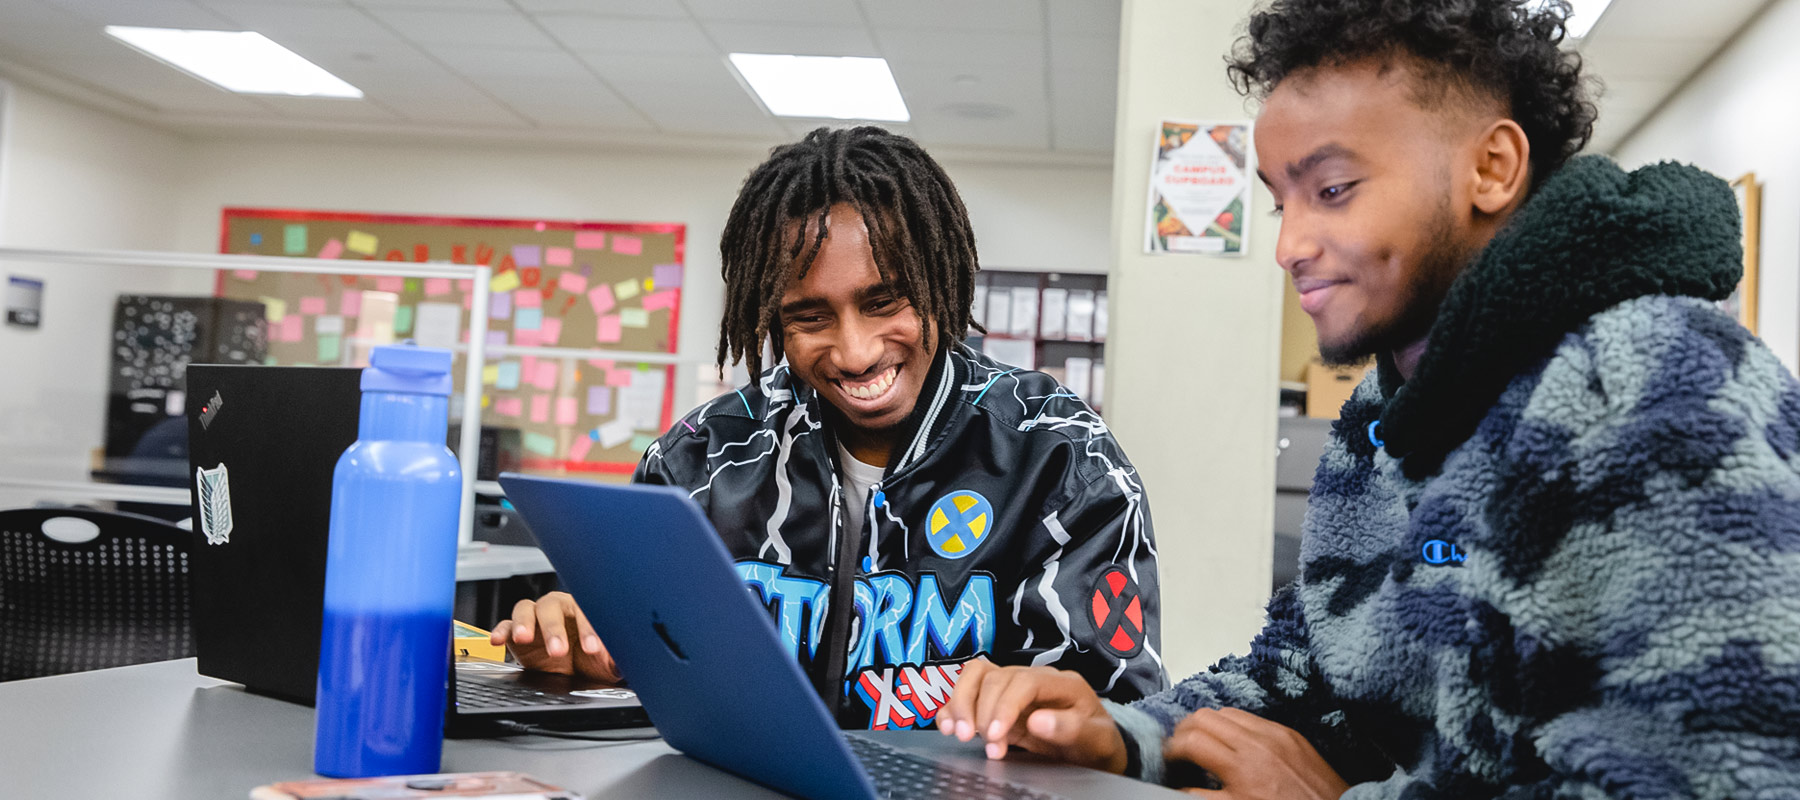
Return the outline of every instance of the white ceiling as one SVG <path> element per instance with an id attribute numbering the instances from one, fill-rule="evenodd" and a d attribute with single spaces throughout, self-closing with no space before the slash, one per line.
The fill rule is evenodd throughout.
<path id="1" fill-rule="evenodd" d="M 175 129 L 200 132 L 243 127 L 439 133 L 596 141 L 638 141 L 696 145 L 736 140 L 762 145 L 803 135 L 819 121 L 777 119 L 765 113 L 728 68 L 724 55 L 733 51 L 886 57 L 914 118 L 901 128 L 934 147 L 1110 157 L 1120 0 L 162 0 L 0 0 L 0 66 L 16 76 Z M 363 101 L 235 95 L 215 88 L 114 42 L 100 31 L 103 24 L 256 30 L 364 90 Z"/>
<path id="2" fill-rule="evenodd" d="M 169 129 L 203 134 L 229 130 L 287 129 L 332 134 L 477 137 L 669 147 L 762 146 L 799 137 L 819 121 L 776 119 L 763 111 L 726 66 L 724 54 L 737 51 L 886 57 L 914 118 L 899 128 L 934 148 L 1010 154 L 1015 158 L 1105 163 L 1112 147 L 1120 0 L 0 0 L 0 72 L 70 97 L 103 106 Z M 1762 7 L 1767 0 L 1709 0 L 1701 14 L 1691 0 L 1616 0 L 1578 48 L 1605 87 L 1593 150 L 1609 151 Z M 213 87 L 115 42 L 100 31 L 104 24 L 257 30 L 364 90 L 362 101 L 237 95 Z"/>

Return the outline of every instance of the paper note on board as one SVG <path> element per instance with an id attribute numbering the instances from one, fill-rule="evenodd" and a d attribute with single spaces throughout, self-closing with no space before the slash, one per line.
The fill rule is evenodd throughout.
<path id="1" fill-rule="evenodd" d="M 424 283 L 424 288 L 425 294 L 429 297 L 433 297 L 445 294 L 449 292 L 451 287 L 451 283 L 450 279 L 444 278 L 427 278 Z"/>
<path id="2" fill-rule="evenodd" d="M 656 286 L 660 289 L 668 289 L 681 288 L 683 279 L 683 264 L 660 264 L 653 268 L 652 278 Z"/>
<path id="3" fill-rule="evenodd" d="M 597 326 L 596 341 L 600 343 L 619 343 L 622 338 L 622 327 L 620 314 L 609 314 L 599 318 Z"/>
<path id="4" fill-rule="evenodd" d="M 374 235 L 366 232 L 351 230 L 346 236 L 344 247 L 351 252 L 363 255 L 374 255 L 378 248 L 378 238 Z"/>
<path id="5" fill-rule="evenodd" d="M 518 389 L 521 377 L 521 366 L 519 362 L 510 360 L 500 363 L 497 367 L 495 384 L 498 389 L 510 391 Z"/>
<path id="6" fill-rule="evenodd" d="M 398 294 L 404 291 L 406 279 L 398 276 L 382 276 L 375 279 L 376 289 L 378 291 Z"/>
<path id="7" fill-rule="evenodd" d="M 589 386 L 586 406 L 587 414 L 603 416 L 611 413 L 613 389 L 607 386 Z"/>
<path id="8" fill-rule="evenodd" d="M 530 267 L 541 266 L 542 248 L 537 245 L 516 245 L 511 248 L 515 264 L 519 267 Z"/>
<path id="9" fill-rule="evenodd" d="M 622 309 L 619 316 L 623 327 L 628 328 L 648 328 L 649 312 L 642 308 L 633 308 L 631 309 Z"/>
<path id="10" fill-rule="evenodd" d="M 354 289 L 343 291 L 340 302 L 340 313 L 346 316 L 358 316 L 361 312 L 361 291 Z"/>
<path id="11" fill-rule="evenodd" d="M 490 291 L 497 293 L 506 293 L 518 288 L 522 284 L 517 270 L 506 270 L 492 275 L 490 282 Z"/>
<path id="12" fill-rule="evenodd" d="M 576 272 L 565 272 L 558 277 L 558 287 L 565 291 L 575 294 L 582 294 L 586 292 L 588 284 L 587 277 Z"/>
<path id="13" fill-rule="evenodd" d="M 642 241 L 639 237 L 615 235 L 612 239 L 612 251 L 624 255 L 640 255 L 642 251 Z"/>
<path id="14" fill-rule="evenodd" d="M 553 317 L 543 319 L 540 324 L 538 346 L 552 347 L 559 346 L 559 341 L 563 325 L 562 319 Z"/>
<path id="15" fill-rule="evenodd" d="M 536 423 L 548 422 L 550 397 L 546 395 L 539 394 L 532 397 L 530 401 L 530 421 Z"/>
<path id="16" fill-rule="evenodd" d="M 493 386 L 497 383 L 499 371 L 499 365 L 490 364 L 483 367 L 482 376 L 483 385 Z"/>
<path id="17" fill-rule="evenodd" d="M 318 361 L 322 364 L 331 364 L 339 361 L 341 354 L 341 337 L 337 334 L 322 334 L 317 337 L 318 353 Z"/>
<path id="18" fill-rule="evenodd" d="M 540 329 L 543 319 L 542 308 L 519 308 L 514 319 L 515 329 L 530 331 Z"/>
<path id="19" fill-rule="evenodd" d="M 494 407 L 497 414 L 504 416 L 516 418 L 520 416 L 523 410 L 522 399 L 515 397 L 501 398 L 497 400 Z"/>
<path id="20" fill-rule="evenodd" d="M 584 460 L 590 451 L 594 440 L 590 436 L 584 435 L 580 435 L 571 444 L 569 455 L 569 460 L 578 462 Z"/>
<path id="21" fill-rule="evenodd" d="M 523 445 L 525 449 L 538 455 L 549 456 L 553 455 L 555 451 L 555 440 L 549 436 L 541 433 L 527 432 L 523 435 Z"/>
<path id="22" fill-rule="evenodd" d="M 306 254 L 308 246 L 307 238 L 307 226 L 303 224 L 289 224 L 284 227 L 284 255 L 299 256 Z"/>
<path id="23" fill-rule="evenodd" d="M 578 249 L 600 250 L 606 247 L 606 233 L 601 231 L 579 231 L 574 234 L 574 247 Z"/>
<path id="24" fill-rule="evenodd" d="M 630 420 L 622 419 L 616 419 L 598 427 L 599 439 L 599 444 L 604 448 L 616 447 L 629 441 L 634 434 Z"/>
<path id="25" fill-rule="evenodd" d="M 324 259 L 335 259 L 339 257 L 343 251 L 345 245 L 339 240 L 334 238 L 329 240 L 321 248 L 317 255 L 317 258 Z"/>
<path id="26" fill-rule="evenodd" d="M 280 323 L 287 314 L 287 303 L 283 299 L 268 297 L 260 297 L 259 300 L 264 304 L 266 320 L 271 323 Z"/>
<path id="27" fill-rule="evenodd" d="M 649 311 L 668 309 L 675 307 L 676 295 L 674 290 L 661 289 L 645 295 L 641 303 L 644 310 Z"/>
<path id="28" fill-rule="evenodd" d="M 635 279 L 629 279 L 613 284 L 613 292 L 617 299 L 622 301 L 634 298 L 640 294 L 641 290 L 641 286 L 639 281 Z"/>
<path id="29" fill-rule="evenodd" d="M 413 306 L 407 305 L 396 309 L 394 320 L 394 330 L 396 334 L 405 334 L 410 333 L 413 324 L 414 312 Z"/>
<path id="30" fill-rule="evenodd" d="M 299 304 L 300 313 L 310 315 L 324 314 L 326 307 L 326 299 L 321 296 L 311 296 L 301 298 Z"/>
<path id="31" fill-rule="evenodd" d="M 578 415 L 577 398 L 570 396 L 556 398 L 555 425 L 571 426 L 576 423 Z"/>
<path id="32" fill-rule="evenodd" d="M 596 315 L 602 315 L 612 310 L 616 304 L 615 298 L 611 287 L 607 285 L 600 285 L 589 291 L 587 295 Z"/>
<path id="33" fill-rule="evenodd" d="M 567 267 L 573 265 L 572 252 L 570 248 L 552 246 L 545 249 L 545 263 L 549 266 Z"/>
<path id="34" fill-rule="evenodd" d="M 504 319 L 512 315 L 512 294 L 508 292 L 497 292 L 490 295 L 490 319 Z"/>
<path id="35" fill-rule="evenodd" d="M 519 308 L 532 308 L 541 307 L 542 295 L 539 289 L 519 289 L 513 293 L 515 306 Z"/>
<path id="36" fill-rule="evenodd" d="M 321 315 L 315 319 L 315 333 L 322 335 L 330 334 L 341 335 L 345 330 L 345 325 L 343 317 L 338 315 Z"/>
<path id="37" fill-rule="evenodd" d="M 414 321 L 414 337 L 419 346 L 448 349 L 454 347 L 459 341 L 462 310 L 458 304 L 450 303 L 422 302 L 417 305 Z"/>
<path id="38" fill-rule="evenodd" d="M 533 385 L 547 391 L 554 389 L 561 365 L 559 361 L 546 359 L 536 363 L 532 381 Z"/>

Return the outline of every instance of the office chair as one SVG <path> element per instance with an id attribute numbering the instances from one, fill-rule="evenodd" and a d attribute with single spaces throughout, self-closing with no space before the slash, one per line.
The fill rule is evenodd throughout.
<path id="1" fill-rule="evenodd" d="M 189 566 L 190 533 L 163 521 L 137 515 L 72 508 L 34 508 L 0 511 L 0 681 L 20 679 L 189 657 L 193 655 Z"/>

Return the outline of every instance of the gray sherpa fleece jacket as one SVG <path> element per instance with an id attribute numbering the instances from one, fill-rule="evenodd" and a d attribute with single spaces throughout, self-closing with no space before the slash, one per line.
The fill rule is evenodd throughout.
<path id="1" fill-rule="evenodd" d="M 1142 779 L 1163 780 L 1162 740 L 1189 712 L 1202 707 L 1239 707 L 1299 730 L 1353 787 L 1344 798 L 1800 798 L 1800 384 L 1760 342 L 1707 300 L 1726 296 L 1741 270 L 1735 204 L 1724 182 L 1693 169 L 1664 163 L 1628 174 L 1602 158 L 1581 158 L 1551 176 L 1451 288 L 1414 379 L 1403 383 L 1389 361 L 1348 400 L 1317 474 L 1303 536 L 1301 578 L 1271 601 L 1267 625 L 1249 651 L 1129 707 L 1111 705 Z"/>

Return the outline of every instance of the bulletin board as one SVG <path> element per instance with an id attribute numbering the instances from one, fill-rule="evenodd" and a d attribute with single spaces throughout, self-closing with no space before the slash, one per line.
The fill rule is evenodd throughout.
<path id="1" fill-rule="evenodd" d="M 222 220 L 221 253 L 368 260 L 481 264 L 492 267 L 487 345 L 667 353 L 677 352 L 686 226 L 678 223 L 620 223 L 439 217 L 282 209 L 226 208 Z M 483 374 L 483 425 L 520 430 L 524 469 L 535 472 L 631 472 L 653 439 L 673 423 L 674 367 L 591 357 L 557 358 L 510 355 L 489 349 Z M 413 338 L 423 345 L 454 348 L 459 387 L 472 303 L 472 281 L 230 270 L 217 274 L 217 296 L 263 302 L 268 324 L 268 363 L 288 365 L 363 365 L 370 342 Z"/>

